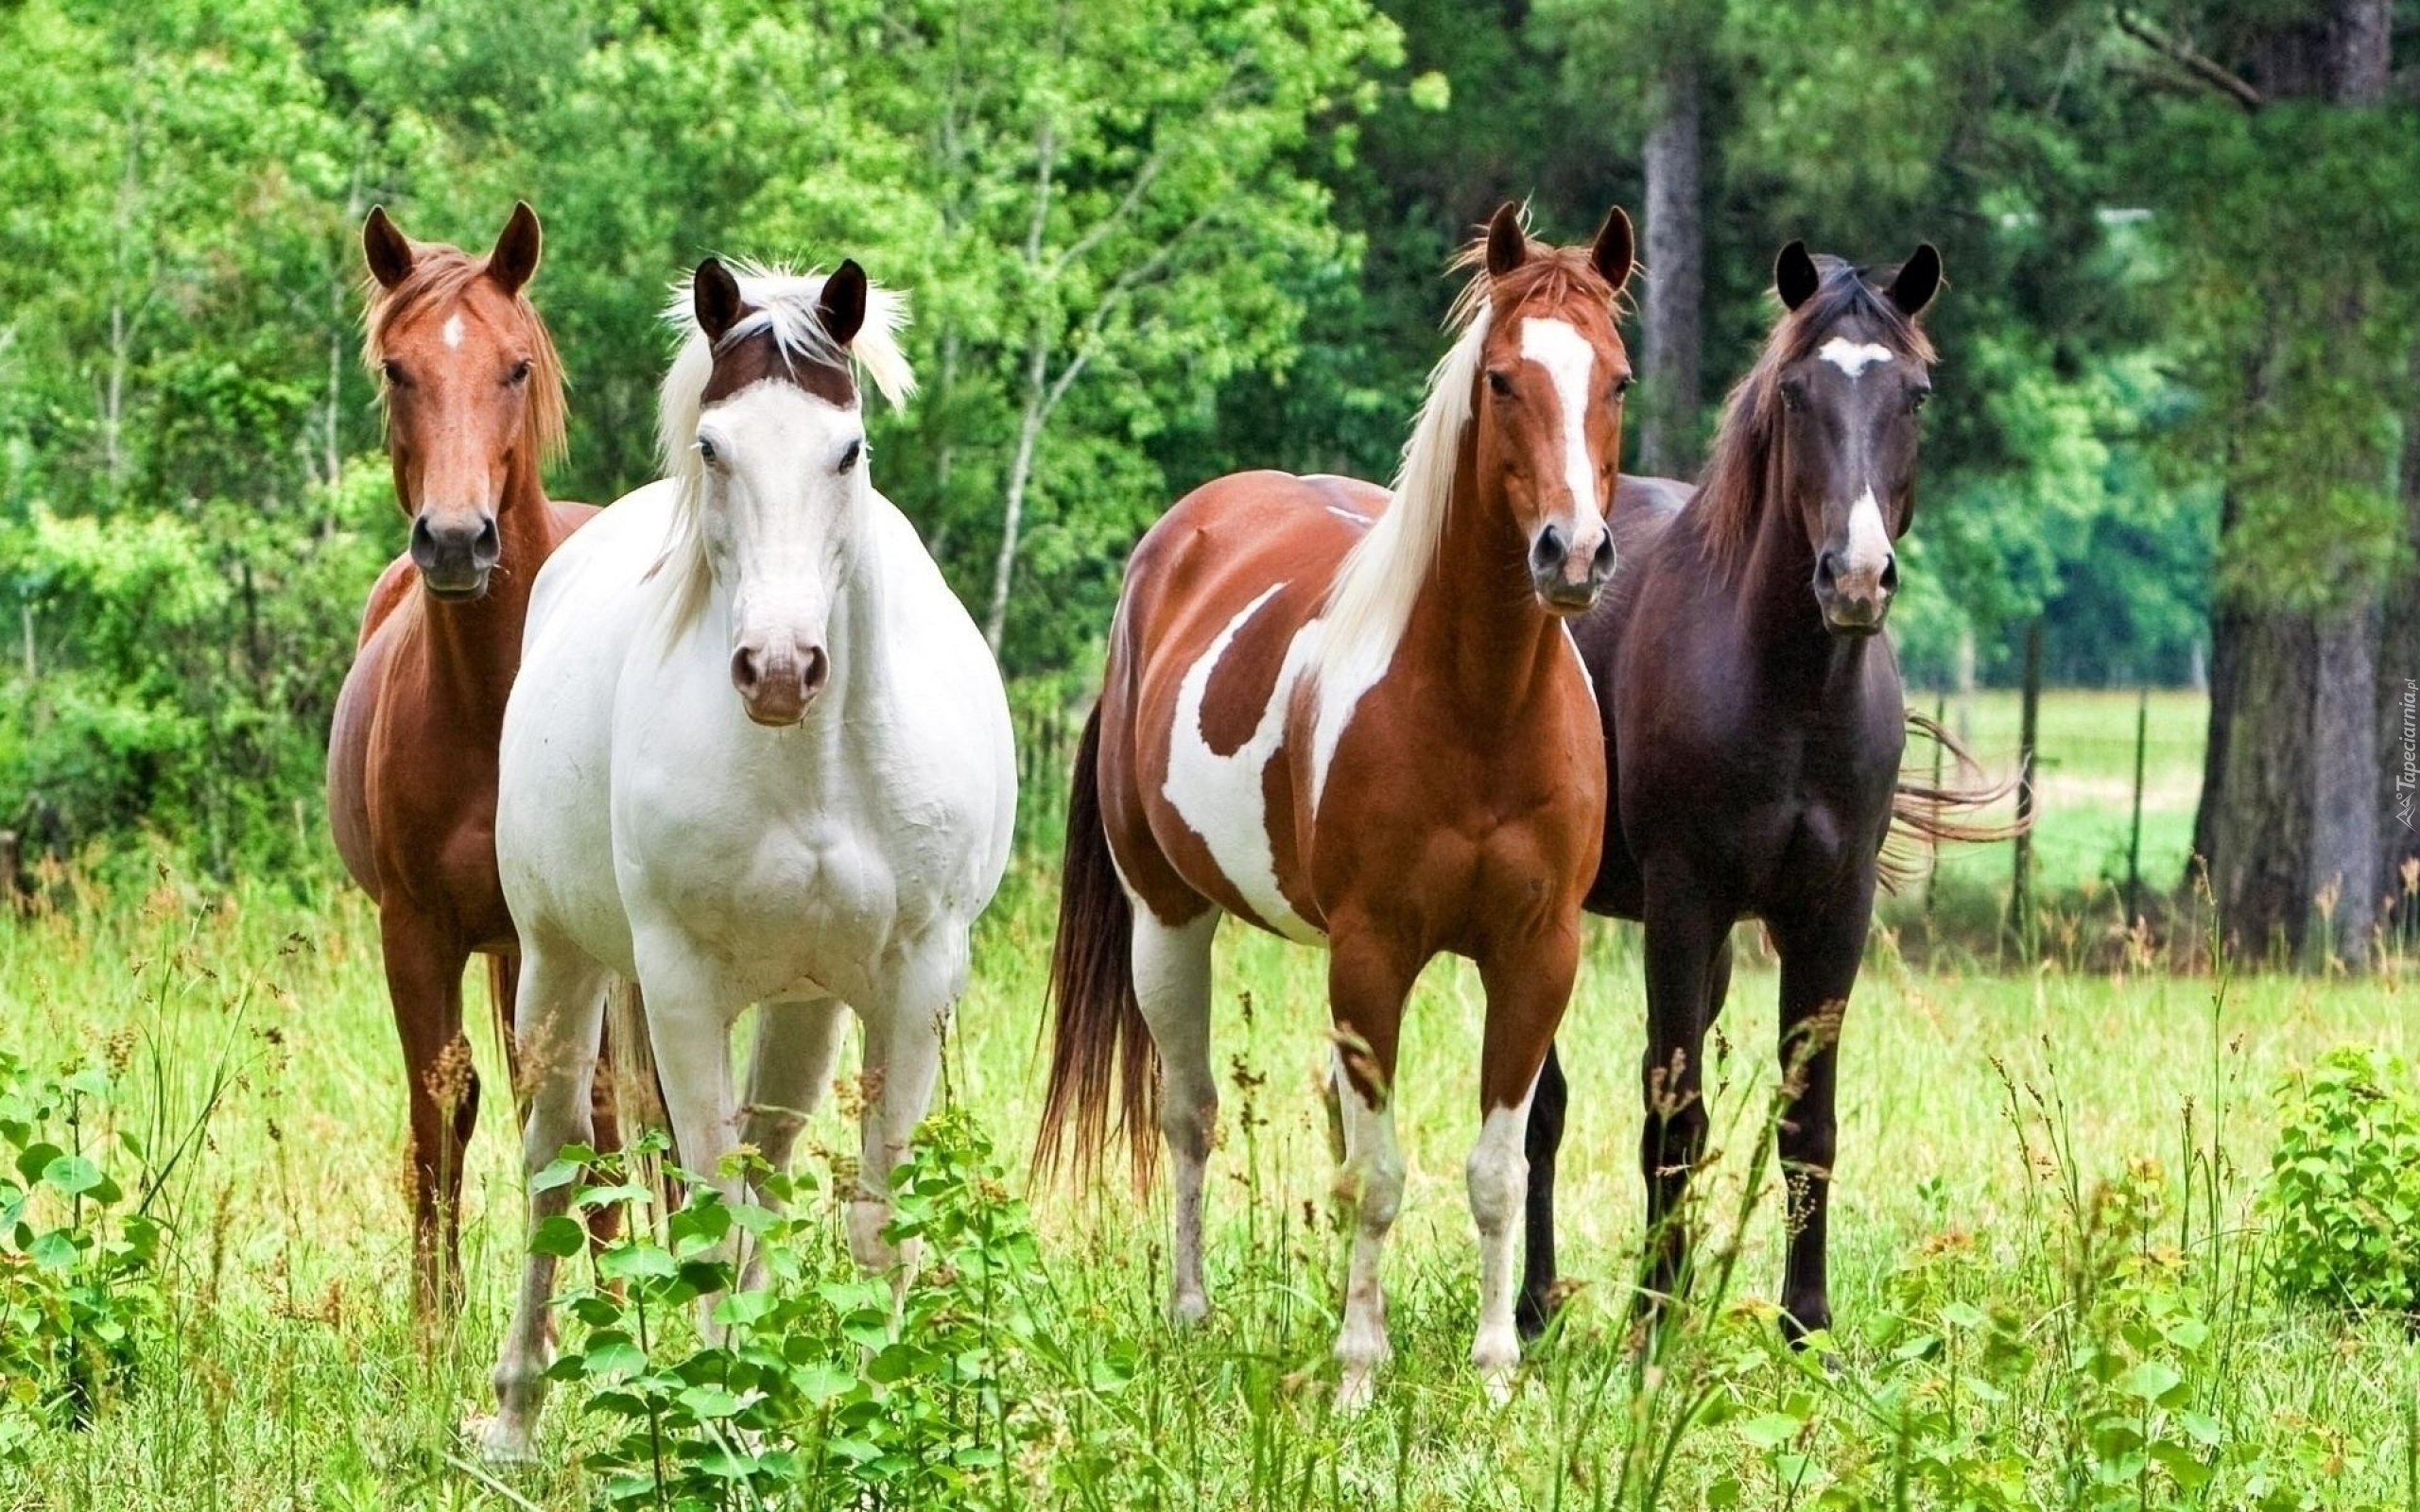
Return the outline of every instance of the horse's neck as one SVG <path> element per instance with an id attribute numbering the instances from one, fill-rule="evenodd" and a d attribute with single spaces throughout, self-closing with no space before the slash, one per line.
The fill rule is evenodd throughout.
<path id="1" fill-rule="evenodd" d="M 448 604 L 421 593 L 426 646 L 439 685 L 457 697 L 500 713 L 517 669 L 532 585 L 553 544 L 551 511 L 536 464 L 524 451 L 508 474 L 497 514 L 499 557 L 489 576 L 487 593 L 475 602 Z"/>
<path id="2" fill-rule="evenodd" d="M 1444 526 L 1405 631 L 1416 665 L 1447 668 L 1441 685 L 1465 718 L 1516 718 L 1528 704 L 1541 676 L 1550 671 L 1563 652 L 1561 624 L 1540 607 L 1527 563 L 1527 544 L 1512 525 L 1505 501 L 1485 491 L 1478 476 L 1475 438 L 1465 436 Z"/>

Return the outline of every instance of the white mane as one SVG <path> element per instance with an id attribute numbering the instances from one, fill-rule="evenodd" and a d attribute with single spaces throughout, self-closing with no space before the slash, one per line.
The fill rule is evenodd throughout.
<path id="1" fill-rule="evenodd" d="M 700 521 L 700 488 L 703 468 L 696 449 L 697 432 L 717 351 L 769 329 L 783 354 L 794 361 L 850 368 L 897 409 L 914 393 L 917 385 L 898 337 L 910 319 L 906 294 L 869 282 L 863 325 L 845 348 L 832 341 L 818 314 L 826 275 L 745 262 L 727 263 L 736 281 L 746 312 L 717 342 L 710 342 L 696 321 L 693 278 L 677 284 L 663 318 L 682 337 L 682 346 L 665 379 L 659 408 L 658 445 L 663 472 L 678 484 L 674 531 L 653 573 L 672 584 L 666 603 L 668 627 L 683 628 L 704 604 L 709 583 Z"/>
<path id="2" fill-rule="evenodd" d="M 1488 278 L 1481 272 L 1466 285 L 1448 318 L 1447 328 L 1460 330 L 1456 341 L 1431 371 L 1426 396 L 1403 452 L 1389 507 L 1343 560 L 1328 598 L 1319 655 L 1323 668 L 1359 653 L 1383 648 L 1389 654 L 1401 638 L 1432 565 L 1446 519 L 1463 434 L 1471 419 L 1473 395 L 1491 322 Z"/>

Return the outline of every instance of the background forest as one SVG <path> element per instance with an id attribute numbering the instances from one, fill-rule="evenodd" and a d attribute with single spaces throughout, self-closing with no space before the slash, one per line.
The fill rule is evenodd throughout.
<path id="1" fill-rule="evenodd" d="M 920 400 L 877 430 L 879 485 L 913 518 L 1035 707 L 1082 696 L 1128 545 L 1169 501 L 1216 473 L 1264 464 L 1386 477 L 1439 340 L 1447 253 L 1503 198 L 1527 198 L 1542 234 L 1573 240 L 1621 202 L 1645 232 L 1629 471 L 1686 474 L 1768 324 L 1771 256 L 1789 238 L 1877 263 L 1935 241 L 1953 284 L 1930 322 L 1944 352 L 1896 637 L 1919 686 L 2013 680 L 2035 622 L 2053 684 L 2210 687 L 2205 781 L 2194 830 L 2232 931 L 2297 947 L 2317 925 L 2355 957 L 2416 847 L 2395 806 L 2404 678 L 2420 674 L 2420 5 L 2411 0 L 1965 0 L 1449 2 L 1445 0 L 824 0 L 823 4 L 172 0 L 140 7 L 24 0 L 0 10 L 0 597 L 14 647 L 0 683 L 0 817 L 38 851 L 152 834 L 222 875 L 314 864 L 325 730 L 368 583 L 402 541 L 371 383 L 357 365 L 361 217 L 384 202 L 411 234 L 485 248 L 518 197 L 543 215 L 546 263 L 533 288 L 571 372 L 572 447 L 552 491 L 601 503 L 648 479 L 666 288 L 705 251 L 828 265 L 848 254 L 913 296 Z"/>

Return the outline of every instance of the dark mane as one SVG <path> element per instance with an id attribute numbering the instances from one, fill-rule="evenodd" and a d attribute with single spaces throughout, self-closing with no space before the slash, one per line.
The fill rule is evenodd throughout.
<path id="1" fill-rule="evenodd" d="M 1935 360 L 1934 349 L 1922 329 L 1889 300 L 1866 270 L 1826 254 L 1815 258 L 1820 276 L 1818 287 L 1797 309 L 1787 312 L 1775 326 L 1757 363 L 1726 398 L 1722 421 L 1702 479 L 1701 491 L 1685 512 L 1697 521 L 1711 566 L 1727 579 L 1743 564 L 1768 489 L 1768 474 L 1776 439 L 1774 417 L 1781 407 L 1776 387 L 1781 371 L 1815 352 L 1839 324 L 1855 318 L 1869 321 L 1899 354 L 1928 366 Z"/>
<path id="2" fill-rule="evenodd" d="M 412 268 L 400 284 L 389 290 L 371 278 L 365 286 L 363 361 L 374 378 L 382 375 L 387 334 L 397 322 L 424 308 L 457 301 L 474 281 L 487 271 L 488 262 L 443 244 L 414 244 Z M 511 306 L 527 327 L 531 370 L 525 433 L 541 466 L 560 460 L 566 451 L 566 406 L 562 366 L 547 329 L 523 291 L 510 296 Z"/>

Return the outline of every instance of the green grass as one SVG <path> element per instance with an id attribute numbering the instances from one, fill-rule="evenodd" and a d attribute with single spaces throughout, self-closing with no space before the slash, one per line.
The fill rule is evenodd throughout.
<path id="1" fill-rule="evenodd" d="M 1565 1271 L 1582 1280 L 1564 1336 L 1533 1361 L 1512 1405 L 1495 1411 L 1464 1363 L 1476 1309 L 1476 1253 L 1460 1172 L 1477 1125 L 1475 1050 L 1482 1008 L 1471 971 L 1433 967 L 1411 1011 L 1397 1091 L 1411 1178 L 1388 1264 L 1395 1363 L 1368 1416 L 1340 1420 L 1324 1405 L 1341 1252 L 1329 1217 L 1334 1177 L 1314 1078 L 1324 1058 L 1322 956 L 1231 927 L 1220 940 L 1217 1059 L 1234 1070 L 1211 1185 L 1213 1322 L 1194 1336 L 1162 1326 L 1164 1198 L 1033 1190 L 1044 1263 L 1025 1295 L 1043 1326 L 1080 1353 L 1135 1354 L 1141 1369 L 1120 1391 L 1028 1370 L 1029 1411 L 1105 1450 L 1117 1471 L 1094 1504 L 1523 1506 L 1611 1504 L 1625 1450 L 1655 1442 L 1697 1392 L 1712 1404 L 1679 1439 L 1661 1505 L 1810 1505 L 1827 1472 L 1887 1481 L 1893 1438 L 1848 1400 L 1867 1388 L 1941 1409 L 1974 1452 L 2017 1477 L 2019 1505 L 2407 1505 L 2415 1369 L 2401 1323 L 2354 1320 L 2275 1299 L 2259 1276 L 2252 1192 L 2274 1134 L 2267 1091 L 2285 1071 L 2341 1040 L 2413 1050 L 2402 980 L 2241 979 L 2214 1005 L 2211 980 L 2139 973 L 1914 974 L 1881 950 L 1846 1022 L 1833 1255 L 1841 1375 L 1807 1376 L 1776 1349 L 1756 1302 L 1778 1287 L 1779 1204 L 1756 1202 L 1720 1326 L 1685 1339 L 1649 1384 L 1626 1345 L 1620 1282 L 1640 1242 L 1635 1073 L 1643 1039 L 1634 934 L 1599 923 L 1563 1046 L 1575 1086 L 1562 1199 Z M 120 1118 L 193 1119 L 215 1072 L 233 1074 L 201 1147 L 165 1190 L 167 1322 L 134 1384 L 88 1433 L 44 1430 L 27 1465 L 0 1472 L 0 1505 L 52 1508 L 587 1506 L 595 1489 L 577 1458 L 603 1431 L 559 1390 L 539 1467 L 507 1473 L 475 1469 L 458 1426 L 488 1403 L 485 1377 L 517 1266 L 521 1196 L 512 1144 L 494 1101 L 472 1153 L 466 1235 L 470 1303 L 457 1332 L 424 1350 L 407 1317 L 401 1067 L 360 899 L 210 901 L 166 881 L 147 900 L 90 900 L 90 911 L 0 926 L 0 1047 L 44 1063 L 128 1057 Z M 2167 1211 L 2111 1263 L 2146 1296 L 2182 1297 L 2220 1340 L 2186 1365 L 2186 1404 L 2144 1409 L 2145 1422 L 2207 1421 L 2227 1459 L 2206 1504 L 2152 1470 L 2088 1495 L 2069 1472 L 2086 1406 L 2079 1349 L 2134 1347 L 2074 1249 L 2117 1195 L 2159 1194 Z M 1053 902 L 1044 868 L 1028 864 L 984 923 L 951 1055 L 951 1085 L 1020 1174 L 1037 1107 L 1036 1030 Z M 1772 1074 L 1774 973 L 1748 937 L 1723 1040 L 1711 1224 L 1727 1233 Z M 2002 1313 L 2022 1357 L 1989 1403 L 1962 1383 L 1985 1355 L 1978 1334 L 1923 1352 L 1946 1307 Z M 1084 1503 L 1041 1452 L 1003 1483 L 1040 1503 Z M 808 1146 L 854 1147 L 827 1103 Z M 479 1024 L 476 1051 L 494 1086 L 495 1045 Z"/>

